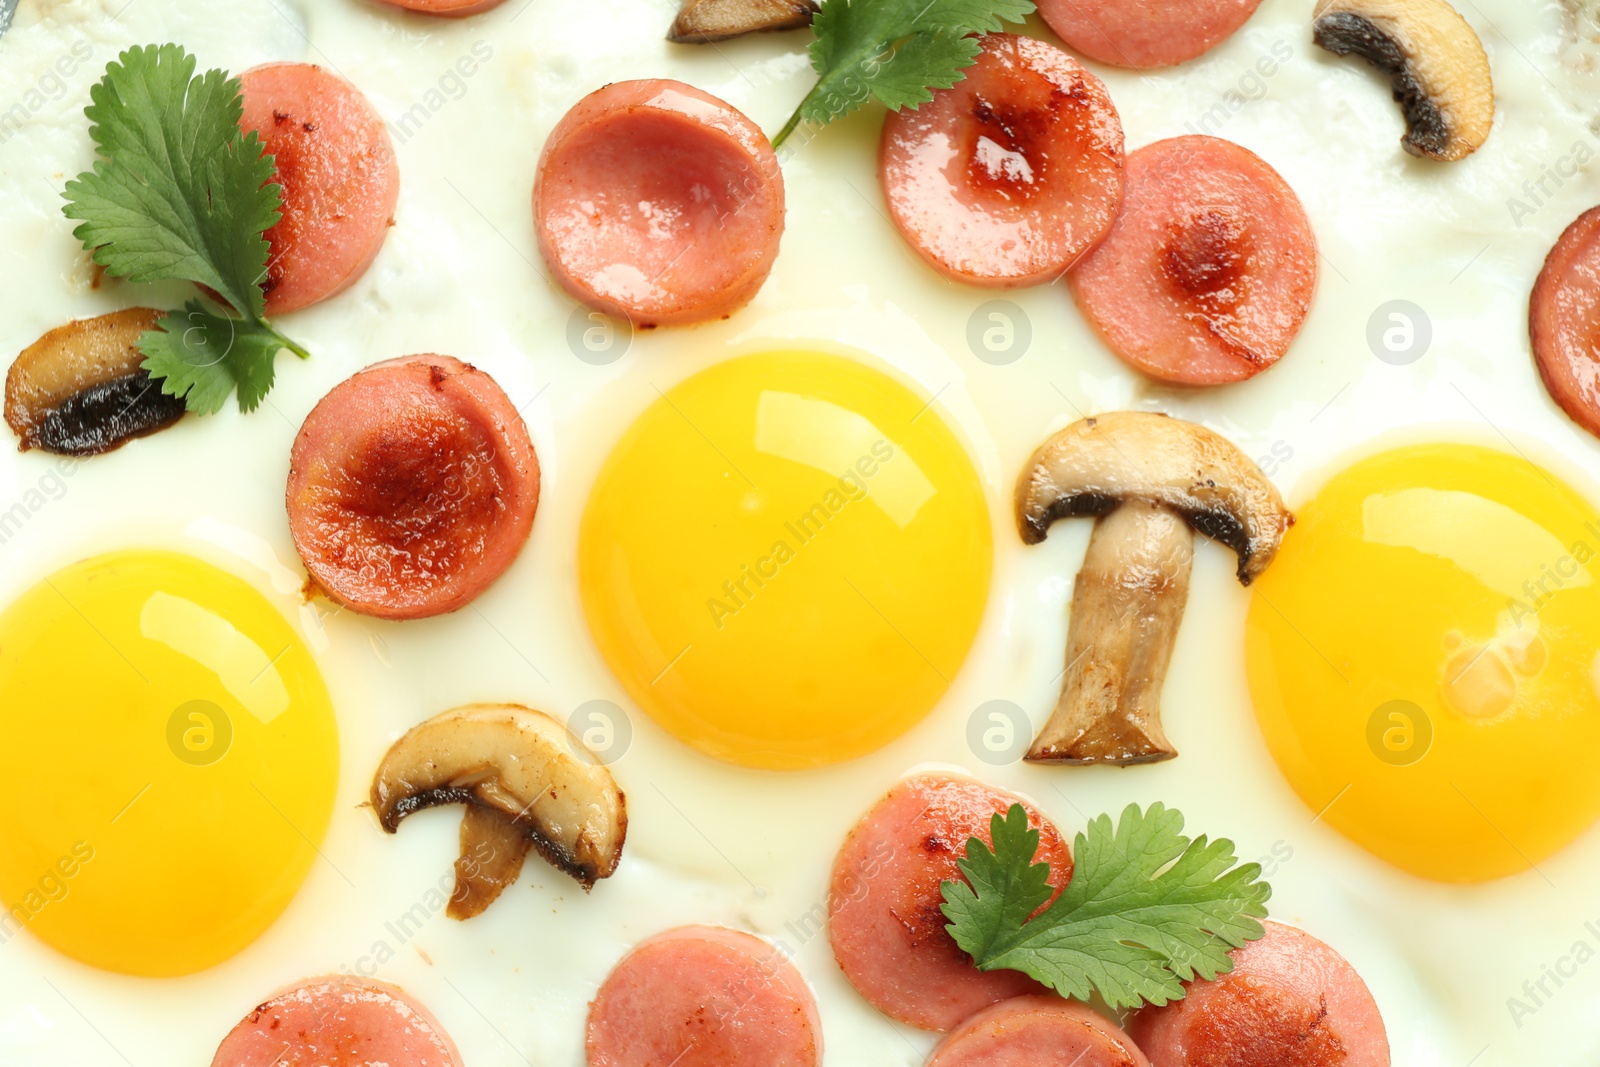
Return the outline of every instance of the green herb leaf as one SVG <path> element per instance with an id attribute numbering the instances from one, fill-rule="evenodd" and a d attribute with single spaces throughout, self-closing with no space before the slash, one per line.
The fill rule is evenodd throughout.
<path id="1" fill-rule="evenodd" d="M 809 54 L 820 79 L 773 142 L 776 148 L 802 121 L 821 126 L 861 107 L 872 96 L 893 110 L 918 106 L 932 99 L 931 88 L 947 88 L 959 82 L 980 51 L 978 42 L 967 35 L 1000 30 L 1003 21 L 1020 22 L 1035 9 L 1032 0 L 825 0 L 812 24 L 816 37 Z"/>
<path id="2" fill-rule="evenodd" d="M 968 880 L 943 882 L 944 911 L 951 935 L 983 970 L 1017 969 L 1064 995 L 1086 1000 L 1096 989 L 1113 1008 L 1133 1008 L 1145 1002 L 1159 1005 L 1184 997 L 1183 981 L 1212 979 L 1233 967 L 1227 952 L 1261 936 L 1271 886 L 1259 880 L 1262 868 L 1254 863 L 1237 866 L 1231 841 L 1183 837 L 1183 815 L 1158 803 L 1145 812 L 1130 804 L 1114 829 L 1109 816 L 1101 815 L 1076 837 L 1074 875 L 1063 893 L 1039 916 L 1027 918 L 1049 899 L 1048 864 L 1033 862 L 1039 839 L 1020 804 L 992 820 L 993 848 L 973 837 L 959 866 Z"/>
<path id="3" fill-rule="evenodd" d="M 255 409 L 270 390 L 274 379 L 274 359 L 281 348 L 297 348 L 265 323 L 238 319 L 210 312 L 198 301 L 188 301 L 183 311 L 170 313 L 157 322 L 156 329 L 140 336 L 139 347 L 146 357 L 142 367 L 154 378 L 161 379 L 163 393 L 185 397 L 188 410 L 204 415 L 219 411 L 229 395 L 237 388 L 239 405 L 246 413 Z"/>
<path id="4" fill-rule="evenodd" d="M 263 234 L 281 217 L 282 189 L 271 181 L 275 163 L 255 133 L 241 133 L 241 82 L 216 69 L 196 77 L 196 59 L 176 44 L 130 48 L 107 66 L 105 77 L 91 89 L 91 104 L 85 109 L 100 156 L 92 169 L 66 185 L 64 215 L 81 222 L 73 232 L 109 274 L 140 282 L 182 280 L 206 287 L 242 318 L 214 314 L 193 301 L 139 340 L 146 371 L 161 380 L 166 393 L 185 397 L 189 409 L 203 414 L 217 411 L 235 386 L 242 410 L 253 410 L 273 383 L 272 359 L 283 346 L 304 357 L 307 353 L 278 334 L 266 321 L 263 288 L 270 247 Z"/>

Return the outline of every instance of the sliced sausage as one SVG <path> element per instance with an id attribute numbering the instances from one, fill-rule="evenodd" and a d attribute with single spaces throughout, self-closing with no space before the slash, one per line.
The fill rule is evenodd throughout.
<path id="1" fill-rule="evenodd" d="M 891 215 L 904 237 L 936 270 L 958 281 L 998 287 L 1024 286 L 1052 280 L 1106 235 L 1116 218 L 1123 182 L 1123 130 L 1105 85 L 1068 54 L 1038 39 L 1006 33 L 985 35 L 978 58 L 955 87 L 935 91 L 931 103 L 889 114 L 883 128 L 879 169 Z"/>
<path id="2" fill-rule="evenodd" d="M 607 977 L 590 1006 L 586 1038 L 587 1064 L 596 1067 L 812 1067 L 821 1062 L 821 1030 L 813 998 L 801 975 L 778 949 L 751 935 L 717 927 L 688 926 L 657 935 L 634 948 Z"/>
<path id="3" fill-rule="evenodd" d="M 970 1017 L 941 1041 L 928 1061 L 927 1067 L 1033 1067 L 1050 1063 L 1074 1067 L 1150 1067 L 1149 1062 L 1130 1038 L 1114 1024 L 1084 1004 L 1054 996 L 1022 996 L 996 1004 Z"/>
<path id="4" fill-rule="evenodd" d="M 1234 969 L 1213 981 L 1189 983 L 1185 998 L 1161 1007 L 1146 1006 L 1129 1019 L 1128 1030 L 1155 1067 L 1389 1067 L 1390 1053 L 1383 1021 L 1372 995 L 1349 963 L 1325 943 L 1293 927 L 1267 921 L 1266 936 L 1233 952 Z"/>
<path id="5" fill-rule="evenodd" d="M 929 774 L 903 780 L 870 810 L 848 836 L 835 861 L 830 888 L 829 933 L 835 957 L 848 979 L 869 1002 L 894 1019 L 927 1030 L 946 1031 L 981 1009 L 1005 999 L 1044 989 L 1016 970 L 981 972 L 950 936 L 942 909 L 941 883 L 964 878 L 957 865 L 971 836 L 991 842 L 991 818 L 1023 802 L 1032 826 L 1041 832 L 1038 860 L 1050 864 L 1050 881 L 1058 894 L 1071 878 L 1072 858 L 1058 830 L 1039 811 L 1009 793 L 955 775 Z"/>
<path id="6" fill-rule="evenodd" d="M 394 986 L 373 980 L 338 975 L 305 980 L 256 1007 L 221 1041 L 211 1067 L 368 1067 L 379 1063 L 391 1067 L 461 1067 L 456 1047 L 435 1018 L 419 1003 Z"/>
<path id="7" fill-rule="evenodd" d="M 242 129 L 257 132 L 276 163 L 274 179 L 282 188 L 282 218 L 265 234 L 271 246 L 264 285 L 268 315 L 294 311 L 335 295 L 354 283 L 374 261 L 388 232 L 399 194 L 399 171 L 391 141 L 382 118 L 359 90 L 343 79 L 313 64 L 275 63 L 252 68 L 240 76 L 243 89 Z"/>
<path id="8" fill-rule="evenodd" d="M 532 197 L 540 250 L 558 282 L 577 300 L 645 327 L 725 318 L 750 301 L 771 271 L 784 225 L 784 185 L 777 158 L 765 136 L 746 116 L 716 97 L 679 81 L 654 79 L 613 83 L 585 97 L 564 116 L 546 141 Z"/>
<path id="9" fill-rule="evenodd" d="M 357 612 L 392 619 L 411 619 L 455 611 L 476 597 L 512 563 L 529 534 L 540 494 L 540 467 L 526 427 L 512 402 L 489 375 L 448 356 L 420 355 L 374 364 L 334 388 L 310 413 L 293 443 L 287 500 L 291 531 L 297 549 L 316 584 L 336 601 Z"/>
<path id="10" fill-rule="evenodd" d="M 1176 65 L 1203 54 L 1233 34 L 1249 19 L 1262 0 L 1037 0 L 1038 13 L 1069 47 L 1096 61 L 1123 68 L 1148 69 Z"/>
<path id="11" fill-rule="evenodd" d="M 1286 353 L 1310 309 L 1318 274 L 1317 249 L 1310 223 L 1296 195 L 1272 167 L 1243 147 L 1217 138 L 1195 135 L 1156 142 L 1129 155 L 1124 206 L 1109 236 L 1068 275 L 1079 308 L 1116 354 L 1135 368 L 1157 380 L 1184 385 L 1215 385 L 1247 379 L 1269 367 Z"/>
<path id="12" fill-rule="evenodd" d="M 383 3 L 406 10 L 441 17 L 461 17 L 481 13 L 499 6 L 505 0 L 379 0 Z"/>
<path id="13" fill-rule="evenodd" d="M 1550 396 L 1579 426 L 1600 437 L 1600 207 L 1584 213 L 1565 231 L 1549 255 L 1532 293 L 1529 316 L 1532 345 L 1540 375 Z"/>

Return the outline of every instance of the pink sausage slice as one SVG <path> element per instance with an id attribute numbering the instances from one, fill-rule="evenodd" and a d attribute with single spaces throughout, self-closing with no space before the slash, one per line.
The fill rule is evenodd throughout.
<path id="1" fill-rule="evenodd" d="M 1047 1064 L 1077 1067 L 1149 1067 L 1149 1062 L 1128 1036 L 1114 1024 L 1084 1004 L 1052 996 L 1023 996 L 996 1004 L 966 1020 L 937 1046 L 926 1067 L 1034 1067 Z"/>
<path id="2" fill-rule="evenodd" d="M 887 116 L 880 149 L 880 172 L 890 212 L 903 237 L 936 269 L 954 280 L 995 287 L 1025 286 L 1053 280 L 1108 233 L 1116 218 L 1123 187 L 1123 132 L 1118 114 L 1103 83 L 1064 51 L 1032 37 L 997 32 L 983 37 L 980 57 L 953 88 L 935 91 L 933 102 Z"/>
<path id="3" fill-rule="evenodd" d="M 833 867 L 829 904 L 829 933 L 836 960 L 851 983 L 870 1003 L 894 1019 L 926 1030 L 947 1031 L 982 1008 L 1009 998 L 1044 990 L 1020 971 L 980 971 L 949 935 L 942 906 L 941 882 L 963 878 L 957 865 L 971 836 L 989 842 L 992 815 L 1005 812 L 1020 798 L 975 781 L 951 775 L 929 774 L 901 781 L 863 817 L 844 843 Z M 1042 833 L 1038 860 L 1049 863 L 1056 894 L 1071 880 L 1072 858 L 1056 827 L 1026 802 L 1031 825 Z"/>
<path id="4" fill-rule="evenodd" d="M 1128 1030 L 1155 1067 L 1389 1067 L 1390 1053 L 1384 1024 L 1372 995 L 1349 963 L 1323 942 L 1293 927 L 1267 921 L 1265 937 L 1232 952 L 1235 969 L 1211 982 L 1191 982 L 1185 998 L 1162 1007 L 1144 1007 L 1129 1020 Z"/>
<path id="5" fill-rule="evenodd" d="M 308 979 L 256 1007 L 221 1041 L 211 1067 L 373 1067 L 460 1067 L 460 1057 L 450 1038 L 429 1011 L 396 987 L 380 982 L 343 976 Z"/>
<path id="6" fill-rule="evenodd" d="M 505 0 L 380 0 L 380 2 L 399 8 L 420 13 L 442 17 L 462 17 L 487 11 L 500 5 Z"/>
<path id="7" fill-rule="evenodd" d="M 540 160 L 532 201 L 540 249 L 558 282 L 579 301 L 644 327 L 690 323 L 727 317 L 751 300 L 772 270 L 784 224 L 784 184 L 776 156 L 761 130 L 734 107 L 709 94 L 678 81 L 653 79 L 613 83 L 585 97 L 568 112 L 551 133 Z"/>
<path id="8" fill-rule="evenodd" d="M 1582 214 L 1564 233 L 1550 253 L 1532 293 L 1529 318 L 1532 347 L 1541 377 L 1549 394 L 1568 416 L 1589 432 L 1600 437 L 1600 207 Z"/>
<path id="9" fill-rule="evenodd" d="M 667 931 L 638 945 L 610 973 L 590 1006 L 586 1038 L 587 1064 L 592 1067 L 813 1067 L 821 1062 L 821 1031 L 814 1000 L 802 977 L 782 953 L 761 939 L 722 927 L 690 926 Z"/>
<path id="10" fill-rule="evenodd" d="M 1241 381 L 1265 370 L 1286 353 L 1309 312 L 1318 277 L 1317 246 L 1309 221 L 1296 195 L 1272 167 L 1249 151 L 1223 139 L 1196 135 L 1159 141 L 1129 155 L 1126 192 L 1121 214 L 1107 239 L 1076 266 L 1068 277 L 1080 310 L 1118 356 L 1145 375 L 1174 384 L 1202 386 Z"/>
<path id="11" fill-rule="evenodd" d="M 1202 55 L 1233 34 L 1249 19 L 1262 0 L 1037 0 L 1038 13 L 1069 47 L 1096 61 L 1123 68 L 1146 69 L 1171 66 Z"/>
<path id="12" fill-rule="evenodd" d="M 301 428 L 292 448 L 287 504 L 293 541 L 314 581 L 332 599 L 359 613 L 392 619 L 411 619 L 455 611 L 479 595 L 512 563 L 529 534 L 539 499 L 540 470 L 533 444 L 515 406 L 489 375 L 448 356 L 420 355 L 375 364 L 337 386 L 316 405 Z"/>
<path id="13" fill-rule="evenodd" d="M 298 310 L 341 292 L 361 276 L 375 259 L 390 228 L 399 193 L 399 173 L 393 147 L 383 120 L 360 91 L 340 77 L 312 64 L 276 63 L 253 68 L 240 75 L 243 91 L 242 129 L 257 132 L 276 161 L 275 181 L 283 187 L 282 217 L 266 234 L 271 247 L 265 289 L 268 315 Z"/>

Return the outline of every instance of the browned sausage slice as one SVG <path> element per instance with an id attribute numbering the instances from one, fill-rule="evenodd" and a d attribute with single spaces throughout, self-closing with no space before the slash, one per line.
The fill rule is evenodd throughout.
<path id="1" fill-rule="evenodd" d="M 971 836 L 989 842 L 991 818 L 1021 801 L 1013 795 L 967 778 L 931 773 L 902 781 L 871 809 L 849 835 L 834 863 L 829 900 L 829 933 L 835 957 L 848 979 L 869 1002 L 890 1017 L 923 1029 L 945 1032 L 981 1008 L 1005 999 L 1044 989 L 1017 971 L 980 971 L 949 935 L 942 910 L 941 882 L 963 878 L 957 865 Z M 1030 805 L 1025 804 L 1031 825 L 1042 833 L 1038 859 L 1051 865 L 1050 879 L 1058 894 L 1071 878 L 1072 858 L 1056 827 Z"/>
<path id="2" fill-rule="evenodd" d="M 1096 61 L 1124 68 L 1147 69 L 1171 66 L 1199 56 L 1229 37 L 1249 19 L 1262 0 L 1038 0 L 1038 12 L 1069 47 Z"/>
<path id="3" fill-rule="evenodd" d="M 1068 277 L 1080 310 L 1118 356 L 1138 370 L 1161 381 L 1196 387 L 1245 380 L 1268 368 L 1286 353 L 1309 312 L 1318 274 L 1316 238 L 1297 196 L 1272 167 L 1243 147 L 1218 138 L 1194 134 L 1157 142 L 1129 154 L 1123 210 L 1106 241 L 1080 261 Z"/>
<path id="4" fill-rule="evenodd" d="M 682 324 L 727 317 L 752 299 L 772 269 L 784 224 L 784 185 L 777 158 L 765 136 L 747 117 L 721 99 L 681 82 L 655 79 L 613 83 L 585 97 L 566 114 L 548 137 L 540 162 L 532 201 L 540 248 L 556 279 L 575 299 L 641 326 Z"/>
<path id="5" fill-rule="evenodd" d="M 1548 393 L 1569 416 L 1590 433 L 1600 436 L 1600 207 L 1584 213 L 1565 231 L 1548 256 L 1533 291 L 1530 304 L 1530 334 L 1537 365 Z"/>
<path id="6" fill-rule="evenodd" d="M 1024 996 L 999 1003 L 966 1020 L 938 1045 L 926 1067 L 1032 1067 L 1049 1064 L 1077 1067 L 1149 1067 L 1149 1062 L 1124 1032 L 1086 1005 L 1053 996 Z"/>
<path id="7" fill-rule="evenodd" d="M 668 931 L 637 945 L 608 976 L 590 1006 L 586 1042 L 588 1067 L 814 1067 L 821 1062 L 821 1031 L 813 997 L 797 970 L 776 948 L 751 935 L 717 927 L 691 926 Z"/>
<path id="8" fill-rule="evenodd" d="M 982 53 L 955 87 L 935 91 L 932 102 L 890 114 L 883 128 L 879 171 L 893 220 L 909 243 L 936 269 L 955 280 L 997 287 L 1025 286 L 1052 280 L 1108 234 L 1123 195 L 1123 135 L 1120 120 L 1104 84 L 1069 55 L 1036 38 L 993 32 L 982 39 Z"/>
<path id="9" fill-rule="evenodd" d="M 532 441 L 515 406 L 490 376 L 449 356 L 421 355 L 375 364 L 335 387 L 309 414 L 293 444 L 287 501 L 292 537 L 313 579 L 331 598 L 357 612 L 392 619 L 411 619 L 455 611 L 476 597 L 512 563 L 530 532 L 540 493 L 540 469 Z"/>
<path id="10" fill-rule="evenodd" d="M 211 1067 L 373 1067 L 460 1067 L 460 1057 L 449 1036 L 426 1009 L 395 986 L 343 975 L 305 980 L 256 1007 L 221 1041 Z"/>
<path id="11" fill-rule="evenodd" d="M 338 76 L 312 64 L 274 63 L 247 70 L 240 77 L 243 89 L 242 129 L 257 132 L 277 163 L 274 179 L 283 189 L 282 217 L 266 234 L 271 247 L 265 286 L 268 315 L 294 311 L 339 293 L 357 280 L 376 258 L 389 229 L 398 198 L 399 174 L 392 143 L 382 118 L 357 88 Z"/>
<path id="12" fill-rule="evenodd" d="M 1145 1007 L 1129 1020 L 1128 1029 L 1155 1067 L 1390 1067 L 1390 1052 L 1383 1021 L 1370 991 L 1348 962 L 1328 945 L 1293 927 L 1267 921 L 1265 936 L 1231 953 L 1235 969 L 1213 981 L 1189 983 L 1185 998 L 1161 1007 Z"/>

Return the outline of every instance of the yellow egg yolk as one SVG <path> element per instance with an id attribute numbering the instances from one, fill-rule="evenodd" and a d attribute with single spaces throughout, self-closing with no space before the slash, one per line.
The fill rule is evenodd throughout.
<path id="1" fill-rule="evenodd" d="M 665 393 L 630 428 L 602 468 L 583 517 L 577 570 L 590 629 L 606 661 L 638 705 L 678 738 L 717 758 L 758 767 L 803 769 L 859 756 L 902 734 L 933 707 L 963 664 L 986 606 L 992 562 L 992 524 L 983 489 L 962 444 L 925 397 L 861 362 L 830 355 L 790 351 L 735 359 L 698 374 Z"/>
<path id="2" fill-rule="evenodd" d="M 262 595 L 240 579 L 188 556 L 163 551 L 123 551 L 72 565 L 31 588 L 0 617 L 0 852 L 0 944 L 25 930 L 85 964 L 129 974 L 161 976 L 189 974 L 220 963 L 250 943 L 283 911 L 307 874 L 331 815 L 338 770 L 337 728 L 321 675 L 296 632 Z"/>
<path id="3" fill-rule="evenodd" d="M 1595 506 L 1550 473 L 1517 456 L 1479 447 L 1437 444 L 1403 448 L 1362 461 L 1334 477 L 1301 512 L 1278 558 L 1258 584 L 1248 615 L 1247 654 L 1250 690 L 1268 747 L 1294 789 L 1321 819 L 1367 849 L 1406 871 L 1441 881 L 1478 882 L 1530 869 L 1573 840 L 1600 815 L 1600 780 L 1587 763 L 1600 748 L 1600 583 L 1597 579 L 1600 525 Z"/>

